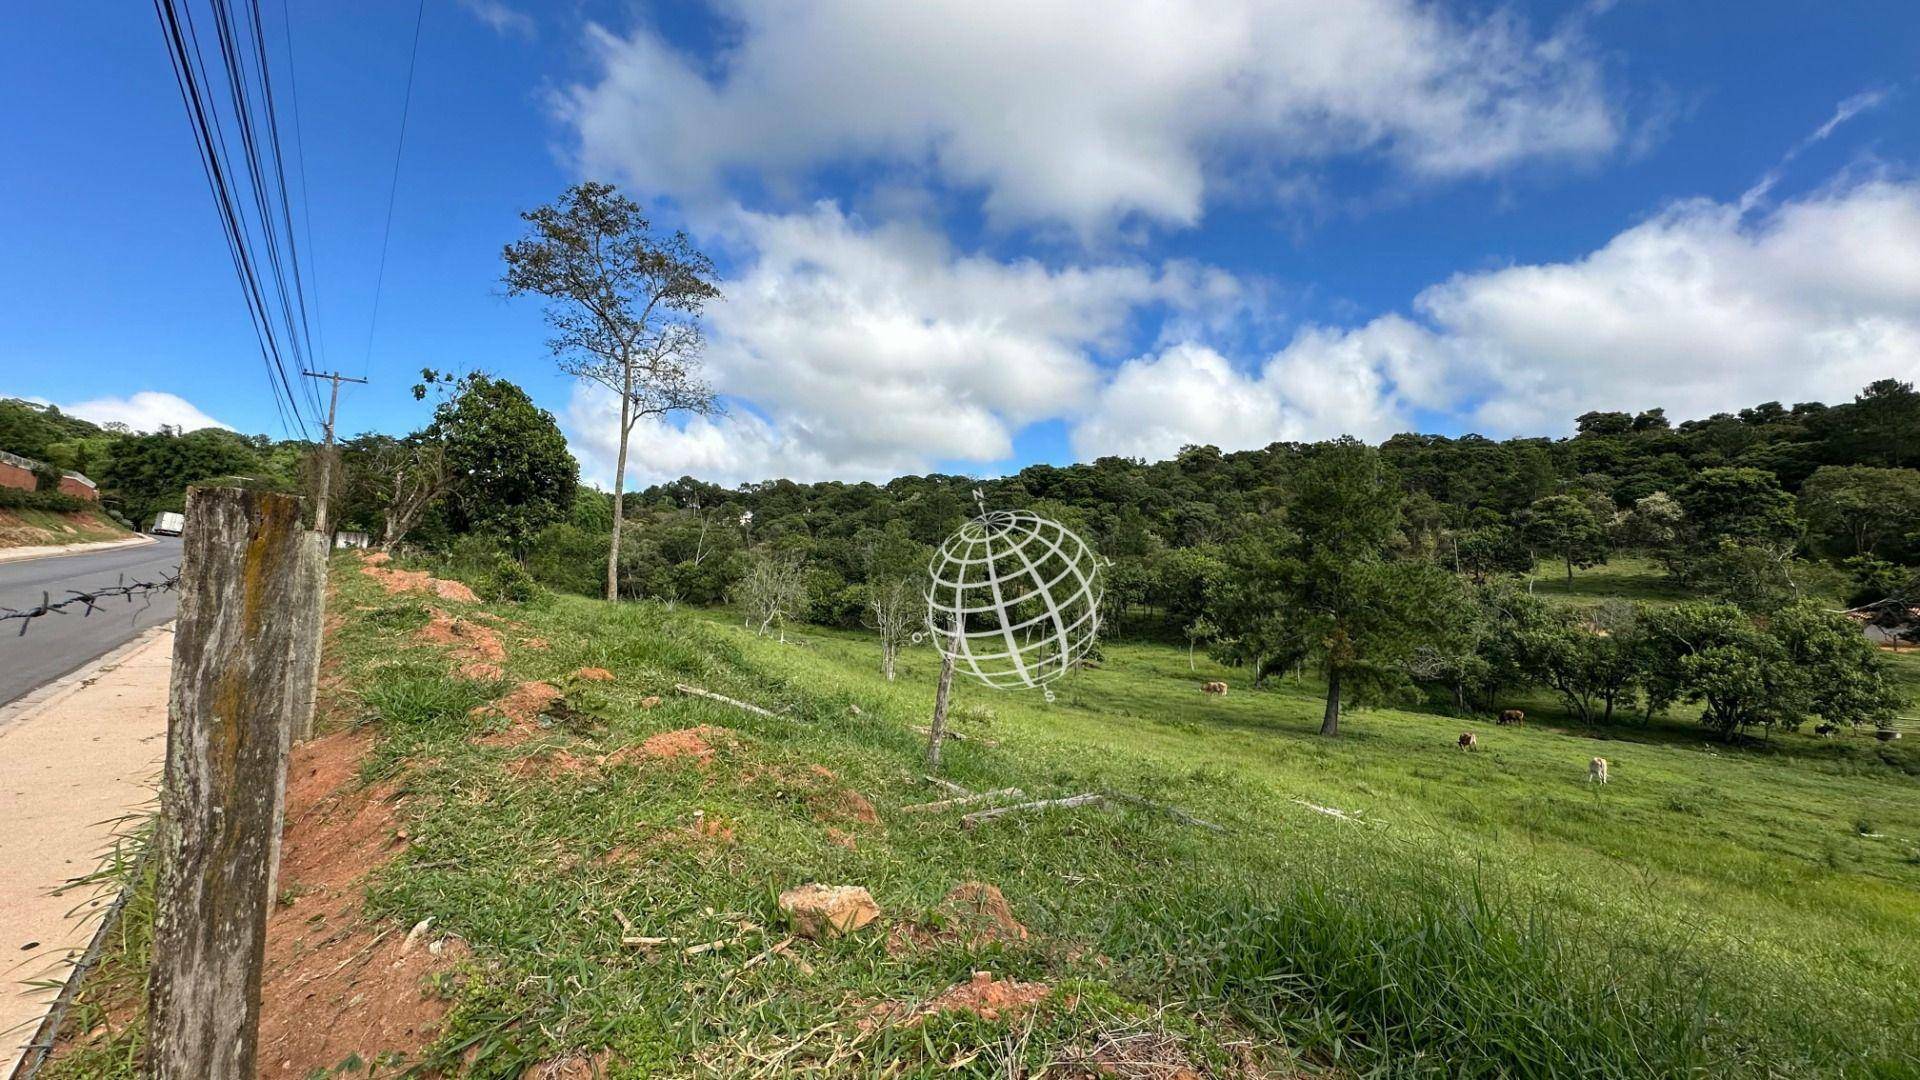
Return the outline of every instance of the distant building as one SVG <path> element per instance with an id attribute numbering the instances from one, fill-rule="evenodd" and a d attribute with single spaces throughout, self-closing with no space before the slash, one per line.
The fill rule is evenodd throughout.
<path id="1" fill-rule="evenodd" d="M 341 531 L 334 534 L 334 547 L 363 549 L 371 547 L 370 535 L 364 532 L 350 531 Z"/>
<path id="2" fill-rule="evenodd" d="M 30 492 L 39 488 L 38 472 L 50 470 L 51 466 L 32 459 L 0 451 L 0 485 Z M 97 484 L 78 472 L 67 471 L 61 473 L 57 488 L 61 493 L 90 502 L 98 502 Z"/>

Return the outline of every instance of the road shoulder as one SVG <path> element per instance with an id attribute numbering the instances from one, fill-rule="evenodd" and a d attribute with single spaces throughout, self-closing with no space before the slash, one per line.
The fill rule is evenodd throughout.
<path id="1" fill-rule="evenodd" d="M 119 540 L 86 542 L 64 545 L 43 545 L 9 548 L 0 548 L 0 563 L 10 563 L 83 554 L 149 545 L 156 542 L 153 537 L 143 534 L 138 534 Z"/>
<path id="2" fill-rule="evenodd" d="M 8 824 L 0 834 L 0 863 L 9 869 L 0 879 L 0 954 L 10 958 L 0 968 L 0 1063 L 12 1060 L 59 988 L 22 985 L 44 979 L 58 984 L 87 944 L 93 920 L 112 898 L 81 893 L 54 894 L 60 887 L 91 872 L 133 815 L 152 809 L 164 760 L 173 629 L 171 623 L 152 629 L 72 673 L 0 709 L 0 819 Z"/>

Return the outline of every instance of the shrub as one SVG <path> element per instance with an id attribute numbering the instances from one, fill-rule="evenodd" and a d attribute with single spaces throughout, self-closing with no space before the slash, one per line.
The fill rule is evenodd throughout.
<path id="1" fill-rule="evenodd" d="M 535 536 L 525 565 L 536 581 L 548 587 L 591 597 L 599 597 L 604 594 L 606 559 L 610 535 L 595 533 L 574 523 L 559 523 L 545 528 Z M 629 528 L 628 545 L 635 540 Z"/>
<path id="2" fill-rule="evenodd" d="M 540 593 L 540 587 L 530 572 L 518 562 L 503 552 L 496 556 L 494 564 L 477 585 L 477 589 L 485 600 L 525 603 L 536 599 Z"/>
<path id="3" fill-rule="evenodd" d="M 25 509 L 69 513 L 90 509 L 94 505 L 85 500 L 53 490 L 27 491 L 9 487 L 0 487 L 0 509 Z"/>

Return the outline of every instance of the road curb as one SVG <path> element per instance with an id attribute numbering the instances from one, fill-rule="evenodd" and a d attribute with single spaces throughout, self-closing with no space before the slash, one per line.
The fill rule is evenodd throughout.
<path id="1" fill-rule="evenodd" d="M 33 546 L 15 549 L 0 549 L 0 564 L 66 557 L 149 545 L 157 542 L 154 537 L 142 533 L 122 540 L 89 542 L 66 545 Z"/>
<path id="2" fill-rule="evenodd" d="M 176 621 L 170 620 L 146 630 L 104 654 L 0 707 L 0 732 L 52 705 L 56 704 L 117 667 L 127 657 L 145 647 L 162 635 L 172 635 Z"/>

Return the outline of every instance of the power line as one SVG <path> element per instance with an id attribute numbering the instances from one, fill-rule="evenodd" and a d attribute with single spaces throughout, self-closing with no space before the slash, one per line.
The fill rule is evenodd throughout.
<path id="1" fill-rule="evenodd" d="M 304 129 L 299 102 L 298 83 L 290 14 L 285 0 L 281 0 L 282 27 L 287 56 L 288 80 L 294 120 L 294 142 L 296 153 L 308 265 L 313 284 L 313 318 L 318 346 L 318 354 L 323 360 L 326 352 L 317 261 L 317 246 L 313 240 L 311 207 L 308 195 L 308 183 L 304 152 Z"/>
<path id="2" fill-rule="evenodd" d="M 403 107 L 390 183 L 389 198 L 384 224 L 375 287 L 363 361 L 363 376 L 370 367 L 371 348 L 375 334 L 397 188 L 397 184 L 404 147 L 424 12 L 424 0 L 419 0 L 403 100 Z"/>
<path id="3" fill-rule="evenodd" d="M 153 0 L 203 168 L 285 432 L 295 426 L 308 439 L 307 414 L 319 415 L 318 393 L 304 383 L 297 391 L 288 369 L 300 370 L 312 354 L 306 280 L 290 208 L 275 98 L 258 0 L 247 0 L 246 18 L 237 17 L 232 0 L 208 0 L 218 64 L 210 63 L 194 18 L 191 0 Z"/>

